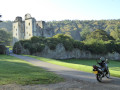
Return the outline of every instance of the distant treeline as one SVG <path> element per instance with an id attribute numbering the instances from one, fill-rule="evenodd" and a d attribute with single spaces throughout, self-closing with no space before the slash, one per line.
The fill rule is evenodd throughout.
<path id="1" fill-rule="evenodd" d="M 54 28 L 55 34 L 62 33 L 63 33 L 72 37 L 74 37 L 72 38 L 78 40 L 82 40 L 82 41 L 86 39 L 90 33 L 98 29 L 100 30 L 104 30 L 105 31 L 116 40 L 119 40 L 120 38 L 120 21 L 119 19 L 117 20 L 81 20 L 83 21 L 79 20 L 70 20 L 56 21 L 46 22 L 46 26 L 47 25 Z M 5 22 L 1 22 L 0 25 L 0 29 L 5 30 L 12 33 L 12 21 L 7 21 Z M 6 37 L 5 35 L 4 37 Z"/>
<path id="2" fill-rule="evenodd" d="M 118 38 L 113 35 L 117 32 L 119 34 L 118 32 L 120 32 L 120 20 L 82 20 L 84 21 L 76 20 L 65 20 L 61 21 L 55 21 L 49 22 L 46 24 L 53 26 L 55 30 L 56 33 L 61 32 L 65 32 L 69 35 L 72 34 L 67 32 L 74 31 L 79 31 L 80 35 L 82 40 L 85 40 L 88 34 L 92 33 L 91 32 L 96 30 L 97 29 L 103 30 L 107 32 L 109 34 L 110 34 L 117 39 Z"/>

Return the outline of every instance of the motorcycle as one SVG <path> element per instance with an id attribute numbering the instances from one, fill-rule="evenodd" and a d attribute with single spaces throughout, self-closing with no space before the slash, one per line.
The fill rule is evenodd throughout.
<path id="1" fill-rule="evenodd" d="M 97 64 L 99 65 L 93 65 L 93 73 L 97 75 L 96 76 L 97 81 L 102 82 L 102 78 L 106 76 L 108 78 L 110 78 L 110 74 L 108 66 L 107 67 L 108 60 L 107 59 L 103 62 L 98 62 L 97 60 Z"/>

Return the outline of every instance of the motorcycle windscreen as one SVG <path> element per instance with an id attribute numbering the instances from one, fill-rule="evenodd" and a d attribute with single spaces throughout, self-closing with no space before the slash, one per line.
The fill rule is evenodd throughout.
<path id="1" fill-rule="evenodd" d="M 95 71 L 92 73 L 97 74 L 98 74 L 98 71 Z"/>

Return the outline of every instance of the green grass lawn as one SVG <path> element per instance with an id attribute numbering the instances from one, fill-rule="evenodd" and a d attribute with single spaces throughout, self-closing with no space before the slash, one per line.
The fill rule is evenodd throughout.
<path id="1" fill-rule="evenodd" d="M 67 67 L 82 71 L 93 73 L 92 72 L 93 67 L 92 66 L 97 64 L 96 61 L 97 60 L 84 60 L 76 59 L 62 60 L 58 60 L 46 58 L 34 56 L 28 55 L 27 56 L 38 59 L 39 60 L 40 60 L 54 64 L 55 64 Z M 109 60 L 109 64 L 108 64 L 111 75 L 111 76 L 120 77 L 120 61 L 115 61 Z"/>
<path id="2" fill-rule="evenodd" d="M 0 55 L 0 85 L 9 84 L 19 84 L 23 85 L 34 84 L 47 84 L 60 82 L 65 80 L 64 79 L 57 75 L 51 72 L 45 70 L 41 68 L 34 66 L 31 64 L 23 60 L 16 58 L 12 56 L 2 55 Z"/>

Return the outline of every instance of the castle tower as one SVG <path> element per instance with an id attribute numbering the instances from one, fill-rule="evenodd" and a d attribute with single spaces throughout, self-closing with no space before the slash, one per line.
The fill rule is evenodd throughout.
<path id="1" fill-rule="evenodd" d="M 25 17 L 25 38 L 23 39 L 29 39 L 33 36 L 37 36 L 36 27 L 36 22 L 35 18 L 32 18 L 30 14 L 26 14 Z"/>
<path id="2" fill-rule="evenodd" d="M 39 28 L 45 29 L 45 21 L 38 21 L 35 23 L 39 26 L 41 27 Z"/>
<path id="3" fill-rule="evenodd" d="M 29 39 L 34 36 L 51 37 L 54 35 L 54 31 L 53 28 L 50 28 L 46 26 L 48 24 L 45 24 L 45 21 L 36 21 L 36 19 L 32 17 L 31 16 L 30 14 L 26 14 L 25 17 L 25 21 L 22 21 L 22 17 L 16 17 L 16 18 L 13 23 L 13 46 L 14 44 L 14 43 L 20 40 Z"/>
<path id="4" fill-rule="evenodd" d="M 24 38 L 24 25 L 22 21 L 22 17 L 16 17 L 16 18 L 13 23 L 13 46 L 14 44 L 14 43 L 20 40 L 23 40 Z"/>

